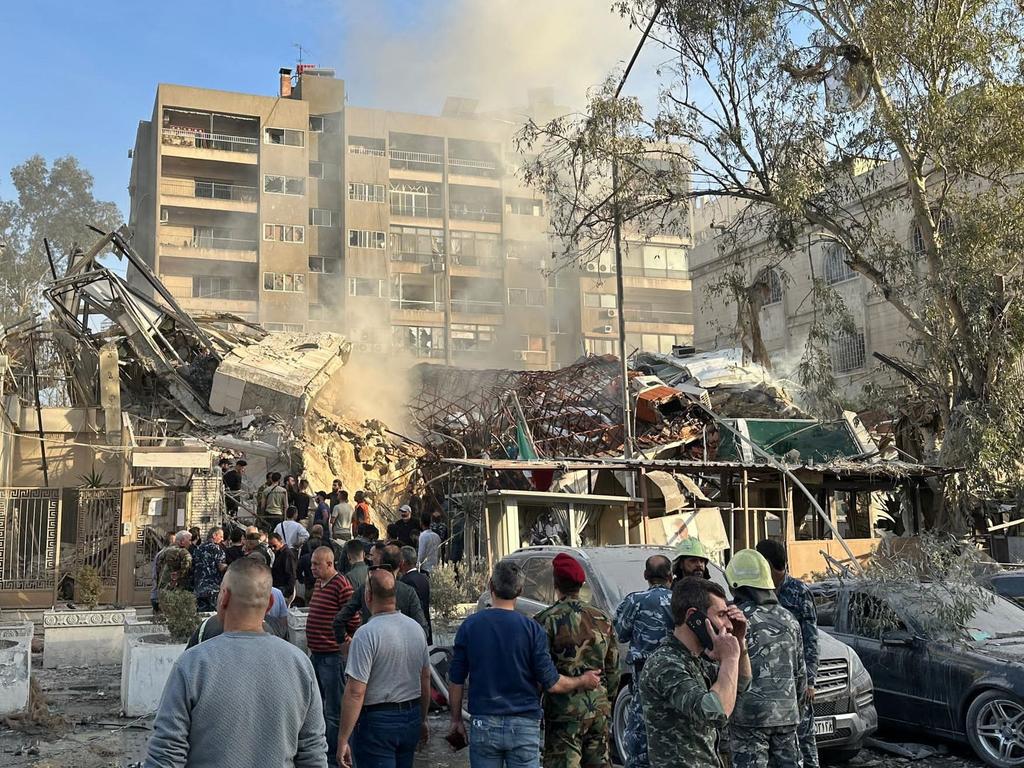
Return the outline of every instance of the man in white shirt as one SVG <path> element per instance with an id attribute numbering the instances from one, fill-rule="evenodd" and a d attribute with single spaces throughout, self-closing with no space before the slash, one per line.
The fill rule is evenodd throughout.
<path id="1" fill-rule="evenodd" d="M 428 575 L 439 563 L 441 540 L 440 536 L 429 528 L 429 518 L 425 518 L 421 524 L 422 529 L 418 541 L 418 558 L 420 565 L 420 570 Z"/>
<path id="2" fill-rule="evenodd" d="M 332 525 L 331 534 L 333 539 L 350 540 L 352 536 L 352 524 L 353 508 L 348 500 L 348 494 L 346 490 L 339 490 L 337 495 L 338 497 L 338 503 L 332 508 Z"/>
<path id="3" fill-rule="evenodd" d="M 298 513 L 296 507 L 291 506 L 286 509 L 286 519 L 276 526 L 274 532 L 280 535 L 285 545 L 293 549 L 297 549 L 309 539 L 309 533 L 303 525 L 296 520 Z"/>

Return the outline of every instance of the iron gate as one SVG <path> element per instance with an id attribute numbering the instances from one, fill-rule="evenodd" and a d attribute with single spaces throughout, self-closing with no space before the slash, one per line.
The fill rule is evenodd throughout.
<path id="1" fill-rule="evenodd" d="M 50 605 L 56 590 L 61 489 L 20 488 L 0 488 L 0 603 L 9 606 L 41 603 Z"/>
<path id="2" fill-rule="evenodd" d="M 122 503 L 122 487 L 84 488 L 79 490 L 76 544 L 76 556 L 79 566 L 89 565 L 95 568 L 105 589 L 117 590 L 119 568 Z"/>

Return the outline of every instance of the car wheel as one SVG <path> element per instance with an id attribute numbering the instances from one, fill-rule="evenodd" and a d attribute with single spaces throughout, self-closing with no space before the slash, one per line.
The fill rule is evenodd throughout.
<path id="1" fill-rule="evenodd" d="M 976 754 L 986 763 L 997 768 L 1021 768 L 1024 764 L 1024 703 L 1017 697 L 1004 691 L 990 690 L 982 693 L 971 703 L 966 718 L 966 730 L 969 741 Z"/>
<path id="2" fill-rule="evenodd" d="M 620 765 L 625 764 L 625 757 L 627 753 L 625 746 L 626 715 L 632 699 L 631 688 L 627 680 L 621 686 L 613 706 L 611 728 L 611 742 L 615 752 L 615 762 Z"/>

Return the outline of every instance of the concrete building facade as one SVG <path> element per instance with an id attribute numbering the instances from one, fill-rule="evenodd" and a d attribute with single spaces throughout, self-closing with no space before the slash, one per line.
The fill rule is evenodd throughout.
<path id="1" fill-rule="evenodd" d="M 340 331 L 353 340 L 357 353 L 404 353 L 416 358 L 465 366 L 547 369 L 571 362 L 584 353 L 615 353 L 618 325 L 612 260 L 570 268 L 554 264 L 545 202 L 515 177 L 520 158 L 512 147 L 517 121 L 477 113 L 473 100 L 449 99 L 439 117 L 346 106 L 344 84 L 332 71 L 305 66 L 294 76 L 282 69 L 277 96 L 262 96 L 160 84 L 151 120 L 140 122 L 133 154 L 130 221 L 135 247 L 186 310 L 195 313 L 232 312 L 274 331 Z M 626 327 L 628 348 L 669 351 L 674 344 L 692 344 L 693 316 L 685 237 L 665 236 L 625 244 Z M 547 92 L 540 91 L 521 112 L 542 116 L 558 111 Z"/>

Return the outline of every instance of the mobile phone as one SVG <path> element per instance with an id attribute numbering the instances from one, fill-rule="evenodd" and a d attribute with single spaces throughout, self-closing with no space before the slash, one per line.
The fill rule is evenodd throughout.
<path id="1" fill-rule="evenodd" d="M 465 736 L 460 732 L 455 731 L 446 736 L 446 740 L 456 752 L 468 746 L 468 743 Z"/>
<path id="2" fill-rule="evenodd" d="M 694 633 L 697 638 L 705 649 L 710 650 L 713 648 L 713 640 L 712 636 L 709 632 L 707 623 L 708 619 L 706 615 L 703 611 L 696 610 L 686 619 L 686 624 Z"/>

